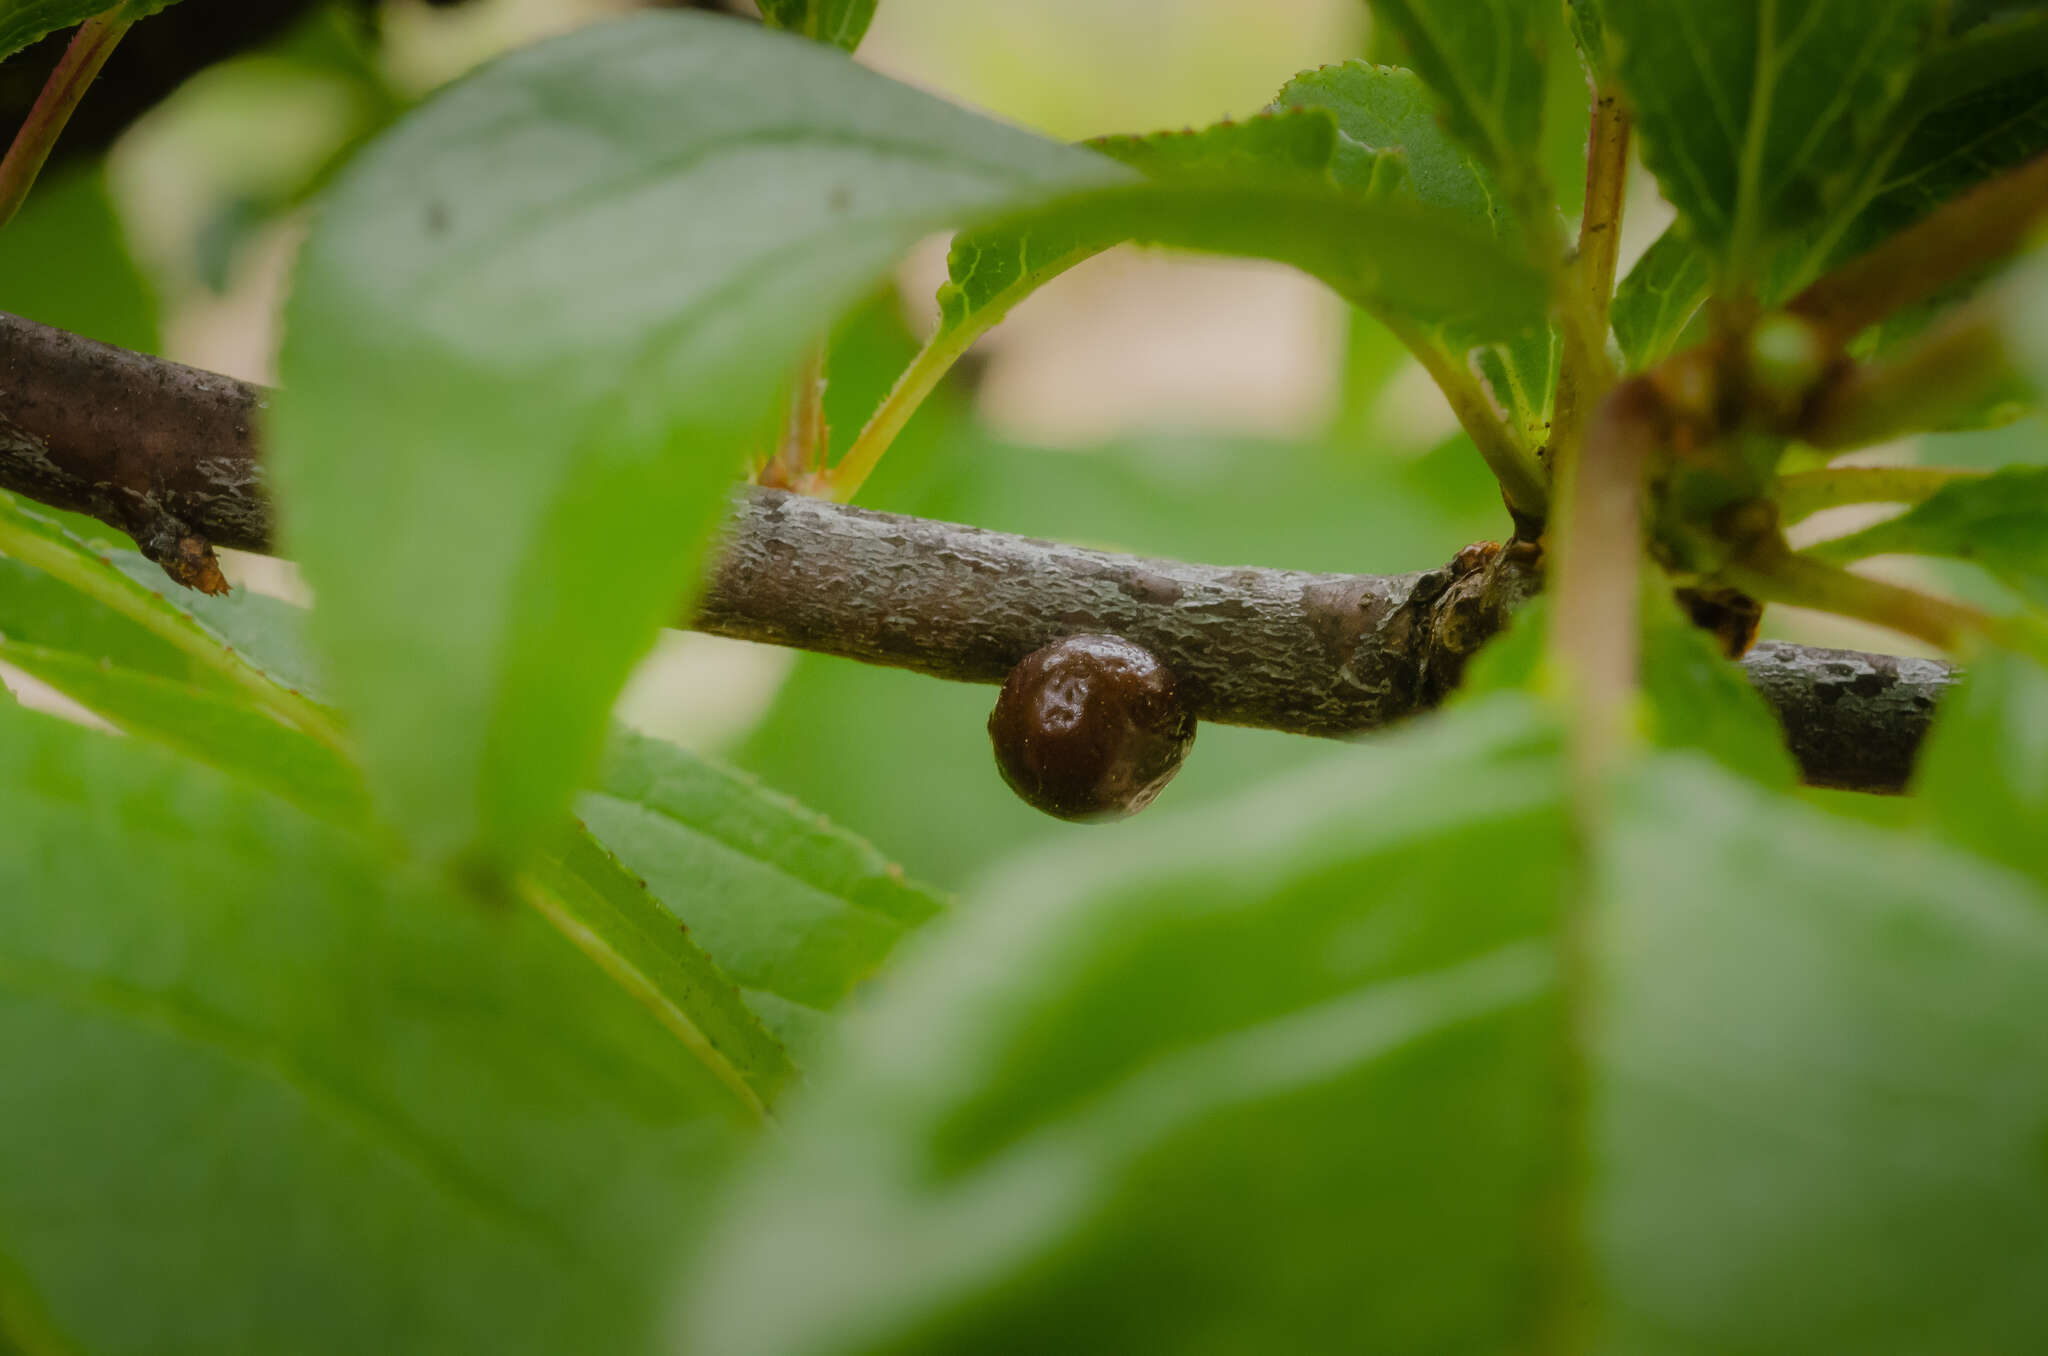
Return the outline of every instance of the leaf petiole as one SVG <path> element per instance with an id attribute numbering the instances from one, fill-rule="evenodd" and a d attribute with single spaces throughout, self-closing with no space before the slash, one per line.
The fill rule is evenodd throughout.
<path id="1" fill-rule="evenodd" d="M 127 16 L 128 6 L 121 5 L 80 25 L 0 163 L 0 227 L 11 221 L 22 206 L 69 119 L 116 46 L 135 20 Z"/>
<path id="2" fill-rule="evenodd" d="M 1912 467 L 1834 467 L 1780 477 L 1775 495 L 1782 523 L 1791 524 L 1824 510 L 1845 505 L 1887 503 L 1918 504 L 1943 488 L 1958 481 L 1982 478 L 1986 473 L 1967 469 Z"/>

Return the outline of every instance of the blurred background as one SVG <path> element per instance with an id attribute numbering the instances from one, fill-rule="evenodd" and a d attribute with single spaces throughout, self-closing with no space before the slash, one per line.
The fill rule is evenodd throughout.
<path id="1" fill-rule="evenodd" d="M 914 421 L 861 497 L 865 505 L 1103 546 L 1217 562 L 1363 572 L 1423 569 L 1508 528 L 1490 480 L 1426 379 L 1387 337 L 1309 280 L 1278 267 L 1119 249 L 1063 276 L 999 327 Z M 114 56 L 0 253 L 0 309 L 250 380 L 272 381 L 279 309 L 309 205 L 353 150 L 438 85 L 509 48 L 638 7 L 629 0 L 470 0 L 456 4 L 194 0 L 138 25 Z M 630 723 L 730 761 L 862 832 L 931 883 L 960 889 L 999 855 L 1038 839 L 1103 831 L 1054 823 L 1015 801 L 994 774 L 984 726 L 993 691 L 737 642 L 669 632 L 629 689 L 620 713 Z M 1295 71 L 1366 54 L 1382 58 L 1358 0 L 884 0 L 858 60 L 958 102 L 1059 138 L 1184 127 L 1257 112 Z M 929 326 L 946 250 L 930 241 L 843 326 L 833 346 L 828 411 L 837 447 L 852 436 Z M 1315 740 L 1210 726 L 1154 815 L 1198 805 L 1320 750 Z M 2042 428 L 2027 426 L 1882 449 L 1857 458 L 1988 465 L 2042 455 Z M 1553 173 L 1571 211 L 1583 139 L 1582 86 L 1564 69 L 1554 99 Z M 64 42 L 62 35 L 0 68 L 0 113 L 18 122 Z M 1907 652 L 1899 638 L 1789 613 L 1772 616 L 1769 632 L 1810 641 Z M 1646 176 L 1637 175 L 1624 243 L 1624 269 L 1671 219 Z M 227 563 L 238 585 L 303 600 L 288 564 L 239 555 Z M 1939 581 L 1981 599 L 1994 595 L 1960 568 Z"/>

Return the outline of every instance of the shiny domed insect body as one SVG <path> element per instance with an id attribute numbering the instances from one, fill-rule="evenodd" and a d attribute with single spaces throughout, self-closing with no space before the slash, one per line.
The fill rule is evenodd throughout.
<path id="1" fill-rule="evenodd" d="M 1125 818 L 1149 804 L 1177 772 L 1193 740 L 1196 723 L 1183 704 L 1175 676 L 1151 651 L 1118 636 L 1092 634 L 1069 637 L 1040 648 L 1020 662 L 1005 681 L 988 723 L 998 766 L 1006 782 L 1024 801 L 1053 816 L 1074 822 Z"/>

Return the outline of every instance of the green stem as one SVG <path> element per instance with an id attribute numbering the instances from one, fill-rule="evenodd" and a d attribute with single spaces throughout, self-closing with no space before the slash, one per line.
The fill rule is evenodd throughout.
<path id="1" fill-rule="evenodd" d="M 1726 582 L 1762 601 L 1816 609 L 1885 627 L 1947 651 L 1957 651 L 1971 634 L 2005 640 L 2005 629 L 1992 617 L 1969 607 L 1785 551 L 1765 560 L 1732 563 L 1721 573 Z"/>
<path id="2" fill-rule="evenodd" d="M 1499 484 L 1511 513 L 1519 520 L 1541 524 L 1549 508 L 1549 494 L 1539 462 L 1520 445 L 1487 396 L 1477 376 L 1447 349 L 1412 324 L 1392 314 L 1383 314 L 1378 317 L 1411 352 L 1440 389 L 1462 429 L 1468 434 Z"/>
<path id="3" fill-rule="evenodd" d="M 1981 478 L 1987 473 L 1965 469 L 1910 467 L 1835 467 L 1780 477 L 1774 497 L 1783 523 L 1790 524 L 1824 510 L 1846 505 L 1881 503 L 1918 504 L 1946 486 L 1960 481 Z"/>
<path id="4" fill-rule="evenodd" d="M 71 115 L 134 19 L 122 17 L 125 5 L 85 22 L 79 27 L 0 163 L 0 226 L 10 222 L 27 197 Z"/>
<path id="5" fill-rule="evenodd" d="M 152 606 L 135 586 L 103 564 L 29 528 L 6 512 L 0 512 L 0 552 L 50 576 L 160 637 L 254 700 L 256 705 L 345 756 L 351 753 L 346 737 L 327 709 L 298 693 L 283 687 L 232 650 L 161 606 Z"/>
<path id="6" fill-rule="evenodd" d="M 1553 612 L 1548 642 L 1551 667 L 1564 683 L 1571 714 L 1571 743 L 1582 800 L 1582 819 L 1595 824 L 1599 790 L 1622 749 L 1626 732 L 1625 720 L 1638 680 L 1644 484 L 1650 462 L 1664 442 L 1669 413 L 1654 383 L 1639 376 L 1614 388 L 1590 418 L 1582 456 L 1566 464 L 1558 487 L 1559 519 L 1550 530 Z"/>
<path id="7" fill-rule="evenodd" d="M 819 477 L 829 498 L 842 503 L 851 501 L 908 421 L 987 326 L 964 326 L 950 330 L 942 327 L 913 359 L 842 457 Z"/>
<path id="8" fill-rule="evenodd" d="M 1597 90 L 1591 117 L 1585 205 L 1576 255 L 1558 274 L 1559 313 L 1564 340 L 1552 414 L 1550 453 L 1553 475 L 1578 457 L 1588 413 L 1614 382 L 1615 372 L 1605 344 L 1614 287 L 1632 127 L 1628 113 L 1611 91 Z"/>
<path id="9" fill-rule="evenodd" d="M 806 351 L 793 380 L 785 420 L 777 451 L 762 469 L 757 483 L 773 488 L 809 491 L 822 467 L 827 434 L 822 399 L 825 388 L 825 349 L 822 343 Z"/>

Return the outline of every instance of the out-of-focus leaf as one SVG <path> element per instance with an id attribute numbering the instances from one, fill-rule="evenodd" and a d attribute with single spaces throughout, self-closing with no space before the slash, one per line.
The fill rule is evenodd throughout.
<path id="1" fill-rule="evenodd" d="M 1778 720 L 1764 699 L 1720 649 L 1715 639 L 1688 620 L 1661 589 L 1646 595 L 1641 666 L 1647 737 L 1656 748 L 1704 752 L 1727 770 L 1775 790 L 1790 790 L 1799 780 Z"/>
<path id="2" fill-rule="evenodd" d="M 1703 752 L 1728 770 L 1774 790 L 1790 790 L 1798 779 L 1780 727 L 1770 708 L 1707 634 L 1686 620 L 1667 593 L 1657 592 L 1644 597 L 1637 732 L 1654 749 Z M 1504 691 L 1544 691 L 1554 678 L 1545 666 L 1545 633 L 1549 623 L 1549 599 L 1539 596 L 1520 608 L 1508 630 L 1488 644 L 1470 665 L 1461 688 L 1461 700 L 1484 700 Z"/>
<path id="3" fill-rule="evenodd" d="M 1915 795 L 1943 836 L 1976 853 L 2019 869 L 2048 889 L 2048 725 L 2048 674 L 2037 664 L 2013 655 L 1988 653 L 1972 661 L 1963 686 L 1943 698 L 1916 770 Z"/>
<path id="4" fill-rule="evenodd" d="M 1985 477 L 1954 481 L 1904 513 L 1844 537 L 1824 541 L 1809 548 L 1808 554 L 1837 565 L 1885 554 L 1936 555 L 1975 562 L 2040 607 L 2048 608 L 2048 468 L 2009 468 Z"/>
<path id="5" fill-rule="evenodd" d="M 9 641 L 0 644 L 0 662 L 21 670 L 71 698 L 126 733 L 144 736 L 267 790 L 315 814 L 348 825 L 360 824 L 370 807 L 359 772 L 332 749 L 253 707 L 249 702 L 217 686 L 193 686 L 157 674 L 124 668 L 86 655 Z"/>
<path id="6" fill-rule="evenodd" d="M 1400 35 L 1415 67 L 1441 101 L 1448 129 L 1472 149 L 1507 188 L 1512 203 L 1531 203 L 1545 198 L 1541 152 L 1548 42 L 1555 25 L 1556 6 L 1520 0 L 1472 0 L 1451 6 L 1424 0 L 1373 0 L 1373 14 Z"/>
<path id="7" fill-rule="evenodd" d="M 136 263 L 107 188 L 104 166 L 95 162 L 41 178 L 16 217 L 6 226 L 6 248 L 0 251 L 0 310 L 136 351 L 154 353 L 161 348 L 157 297 Z"/>
<path id="8" fill-rule="evenodd" d="M 2048 1323 L 2048 1289 L 2038 1283 L 2048 1247 L 2048 1080 L 2041 1075 L 2040 1034 L 2048 1019 L 2048 902 L 2010 875 L 1894 831 L 1849 824 L 1741 783 L 1695 759 L 1661 759 L 1624 782 L 1610 801 L 1613 826 L 1594 877 L 1605 882 L 1591 937 L 1597 983 L 1582 1010 L 1595 1015 L 1591 1222 L 1604 1283 L 1608 1351 L 1783 1356 L 1823 1351 L 1914 1353 L 2026 1350 Z"/>
<path id="9" fill-rule="evenodd" d="M 795 1353 L 1061 1349 L 1079 1332 L 1099 1350 L 1494 1351 L 1515 1348 L 1531 1309 L 1527 1278 L 1544 1268 L 1560 1170 L 1559 1026 L 1548 939 L 1566 882 L 1567 813 L 1555 739 L 1526 706 L 1511 701 L 1375 747 L 1328 752 L 1319 766 L 1203 814 L 1148 822 L 1011 871 L 940 931 L 868 1018 L 848 1023 L 849 1048 L 793 1117 L 787 1138 L 733 1198 L 684 1309 L 698 1351 Z"/>
<path id="10" fill-rule="evenodd" d="M 1691 236 L 1731 287 L 1760 286 L 1772 247 L 1791 234 L 1824 228 L 1844 185 L 1842 168 L 1862 163 L 1935 29 L 1936 0 L 1904 0 L 1872 6 L 1860 0 L 1634 0 L 1599 7 L 1615 67 L 1635 110 L 1645 160 L 1686 222 Z"/>
<path id="11" fill-rule="evenodd" d="M 452 1351 L 654 1351 L 674 1264 L 746 1121 L 731 1091 L 531 909 L 485 909 L 409 878 L 385 857 L 269 797 L 146 746 L 0 705 L 0 1059 L 8 1071 L 7 1111 L 0 1124 L 0 1253 L 5 1255 L 7 1336 L 45 1348 L 105 1353 Z"/>
<path id="12" fill-rule="evenodd" d="M 1618 286 L 1611 310 L 1612 326 L 1629 371 L 1645 369 L 1670 353 L 1708 295 L 1711 267 L 1708 258 L 1695 246 L 1679 225 L 1667 229 L 1636 262 Z"/>
<path id="13" fill-rule="evenodd" d="M 871 22 L 877 6 L 877 0 L 762 0 L 760 7 L 762 18 L 769 24 L 851 51 L 856 48 Z"/>
<path id="14" fill-rule="evenodd" d="M 300 262 L 271 433 L 285 541 L 322 598 L 312 625 L 385 811 L 428 856 L 500 868 L 530 852 L 600 753 L 607 709 L 636 659 L 681 606 L 729 484 L 797 356 L 892 258 L 934 227 L 1102 179 L 1102 158 L 1026 135 L 888 81 L 814 44 L 711 16 L 667 13 L 601 24 L 515 54 L 429 103 L 350 167 L 323 212 Z"/>
<path id="15" fill-rule="evenodd" d="M 54 32 L 110 12 L 123 19 L 137 20 L 167 8 L 174 0 L 75 0 L 5 0 L 0 5 L 0 60 Z"/>
<path id="16" fill-rule="evenodd" d="M 791 1047 L 800 1064 L 817 1050 L 828 1017 L 877 971 L 902 936 L 937 913 L 942 904 L 934 894 L 905 882 L 903 872 L 870 845 L 788 798 L 663 741 L 620 730 L 615 734 L 597 790 L 582 796 L 576 810 L 590 830 L 745 988 L 745 999 Z"/>

